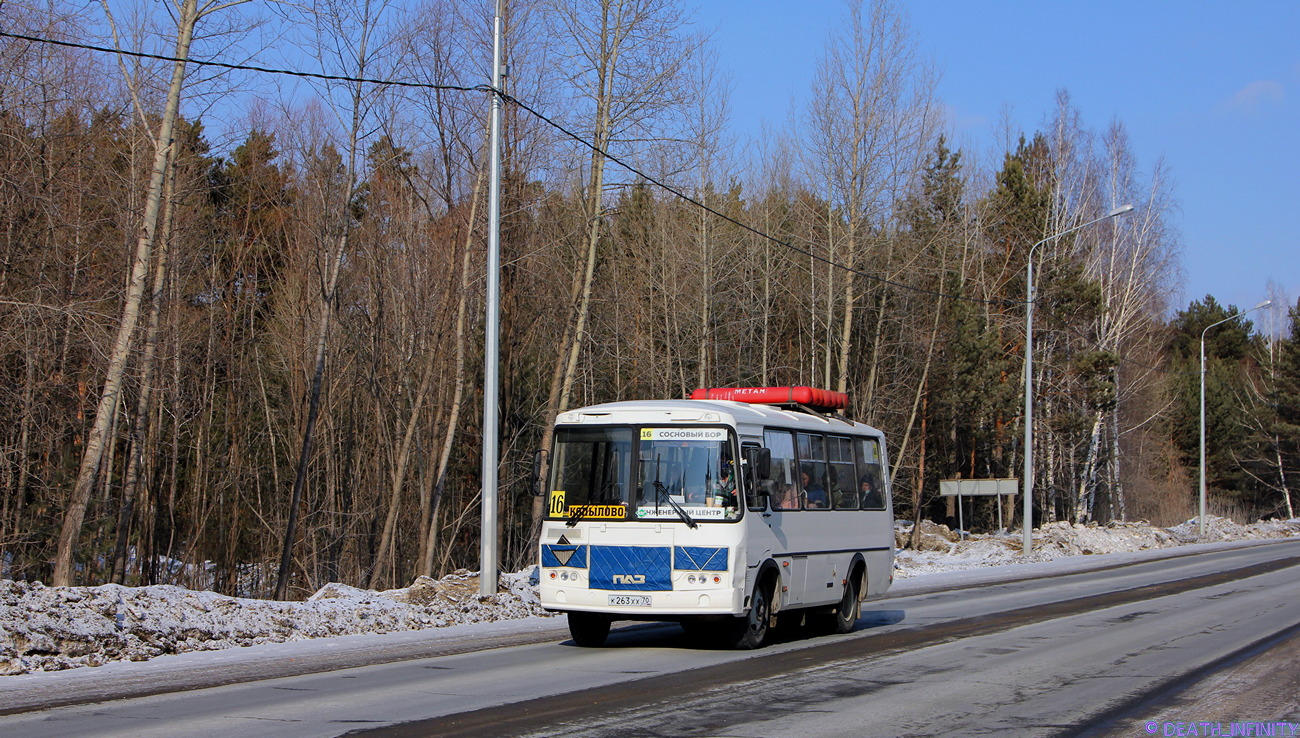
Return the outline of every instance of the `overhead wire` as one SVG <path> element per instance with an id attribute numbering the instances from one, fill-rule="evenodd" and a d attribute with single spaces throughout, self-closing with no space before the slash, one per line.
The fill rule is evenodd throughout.
<path id="1" fill-rule="evenodd" d="M 0 30 L 0 36 L 38 43 L 159 61 L 176 62 L 227 69 L 335 82 L 361 83 L 382 86 L 453 91 L 494 93 L 570 139 L 636 176 L 687 203 L 765 240 L 828 266 L 848 272 L 882 284 L 924 295 L 982 304 L 1001 305 L 1027 305 L 1029 301 L 978 298 L 942 292 L 904 283 L 848 266 L 774 236 L 728 215 L 647 173 L 584 138 L 518 98 L 485 84 L 469 86 L 370 78 L 328 74 L 190 58 L 186 59 L 170 56 L 28 35 Z M 1178 371 L 1151 366 L 1133 359 L 1120 358 L 1120 363 L 1133 364 L 1149 370 L 1170 374 L 1184 374 Z M 1071 327 L 1070 331 L 1080 338 L 1087 338 Z M 1053 312 L 1043 307 L 1050 314 L 1059 319 Z"/>
<path id="2" fill-rule="evenodd" d="M 183 62 L 196 65 L 338 82 L 361 83 L 395 87 L 472 92 L 495 92 L 504 101 L 511 103 L 560 133 L 634 175 L 687 203 L 767 241 L 826 265 L 878 283 L 924 295 L 983 304 L 1000 305 L 1025 305 L 1025 300 L 988 299 L 945 293 L 905 283 L 842 264 L 830 258 L 767 233 L 715 209 L 673 186 L 666 183 L 594 144 L 521 100 L 487 84 L 464 86 L 334 75 L 190 58 L 184 59 L 166 55 L 124 50 L 115 48 L 0 31 L 0 36 L 65 47 L 167 62 Z"/>
<path id="3" fill-rule="evenodd" d="M 768 241 L 827 265 L 893 287 L 931 296 L 987 304 L 1010 305 L 1023 305 L 1026 301 L 1006 300 L 992 300 L 945 293 L 904 283 L 841 264 L 829 258 L 800 247 L 751 226 L 715 209 L 672 186 L 650 175 L 581 137 L 520 100 L 500 91 L 502 98 L 514 104 L 553 128 L 620 167 L 682 200 L 716 217 Z"/>
<path id="4" fill-rule="evenodd" d="M 8 37 L 38 43 L 126 56 L 136 58 L 170 62 L 182 62 L 199 66 L 208 66 L 238 71 L 245 71 L 338 82 L 362 83 L 386 86 L 472 92 L 491 92 L 491 86 L 485 84 L 467 86 L 414 82 L 356 77 L 302 71 L 190 58 L 186 59 L 171 56 L 61 40 L 0 31 L 0 37 Z"/>

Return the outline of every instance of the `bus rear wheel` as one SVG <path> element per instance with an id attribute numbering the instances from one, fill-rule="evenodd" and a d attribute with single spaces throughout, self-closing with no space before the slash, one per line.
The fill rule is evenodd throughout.
<path id="1" fill-rule="evenodd" d="M 595 613 L 573 611 L 568 613 L 568 624 L 571 637 L 575 644 L 581 647 L 600 647 L 605 643 L 611 626 L 612 618 L 606 615 Z"/>
<path id="2" fill-rule="evenodd" d="M 859 576 L 856 572 L 846 580 L 843 597 L 836 610 L 832 627 L 834 633 L 840 634 L 851 633 L 860 615 L 861 605 L 858 595 L 858 586 Z"/>

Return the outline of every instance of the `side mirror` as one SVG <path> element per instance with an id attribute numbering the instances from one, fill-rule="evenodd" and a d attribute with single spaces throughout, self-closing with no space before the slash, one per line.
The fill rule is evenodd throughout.
<path id="1" fill-rule="evenodd" d="M 543 496 L 542 472 L 548 454 L 546 450 L 539 449 L 535 451 L 530 475 L 529 488 L 533 496 Z"/>
<path id="2" fill-rule="evenodd" d="M 771 476 L 771 453 L 769 449 L 763 448 L 752 448 L 745 448 L 745 455 L 749 468 L 758 480 L 768 480 Z"/>

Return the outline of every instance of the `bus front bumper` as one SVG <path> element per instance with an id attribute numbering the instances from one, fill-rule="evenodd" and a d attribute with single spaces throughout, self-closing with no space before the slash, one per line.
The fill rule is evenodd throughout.
<path id="1" fill-rule="evenodd" d="M 586 588 L 580 585 L 572 586 L 554 585 L 543 581 L 539 589 L 541 605 L 548 610 L 602 612 L 625 616 L 629 619 L 671 619 L 678 616 L 719 615 L 743 615 L 741 590 L 732 587 L 679 589 L 670 591 L 617 591 Z"/>

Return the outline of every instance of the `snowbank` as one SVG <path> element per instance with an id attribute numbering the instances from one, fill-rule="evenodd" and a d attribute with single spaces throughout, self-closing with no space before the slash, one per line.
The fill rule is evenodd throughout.
<path id="1" fill-rule="evenodd" d="M 94 587 L 47 587 L 41 583 L 0 580 L 0 676 L 98 665 L 115 660 L 140 661 L 167 654 L 364 633 L 382 633 L 542 615 L 531 570 L 502 575 L 498 594 L 487 597 L 478 595 L 478 575 L 463 570 L 437 581 L 423 576 L 410 587 L 380 593 L 337 584 L 328 584 L 303 603 L 236 598 L 172 586 L 126 587 L 111 584 Z"/>
<path id="2" fill-rule="evenodd" d="M 1043 562 L 1069 556 L 1134 552 L 1178 546 L 1193 543 L 1295 537 L 1300 535 L 1300 519 L 1285 521 L 1263 521 L 1243 526 L 1226 518 L 1206 516 L 1206 537 L 1200 538 L 1197 518 L 1165 530 L 1142 522 L 1114 522 L 1103 525 L 1060 522 L 1046 524 L 1033 532 L 1033 551 L 1029 557 L 1021 555 L 1022 537 L 1020 533 L 962 536 L 945 526 L 922 521 L 919 544 L 916 549 L 904 548 L 911 537 L 911 524 L 901 522 L 896 529 L 897 555 L 895 577 L 899 579 L 934 573 L 1004 565 Z"/>
<path id="3" fill-rule="evenodd" d="M 37 582 L 0 581 L 0 675 L 55 671 L 116 661 L 143 661 L 161 655 L 347 635 L 404 631 L 545 615 L 538 602 L 534 568 L 501 576 L 498 595 L 480 597 L 477 574 L 462 570 L 438 580 L 422 577 L 409 587 L 377 593 L 337 583 L 326 585 L 305 602 L 283 602 L 237 598 L 169 586 L 133 587 L 112 586 L 53 588 Z M 918 549 L 904 549 L 912 528 L 905 522 L 897 526 L 896 580 L 920 575 L 1014 564 L 1029 564 L 1078 555 L 1134 552 L 1199 542 L 1275 538 L 1300 536 L 1300 520 L 1259 522 L 1245 527 L 1226 519 L 1210 517 L 1205 538 L 1199 538 L 1196 519 L 1165 530 L 1141 522 L 1083 526 L 1058 521 L 1035 531 L 1033 555 L 1021 556 L 1019 534 L 962 536 L 944 526 L 923 521 Z"/>

